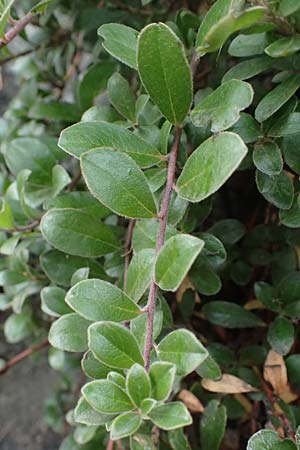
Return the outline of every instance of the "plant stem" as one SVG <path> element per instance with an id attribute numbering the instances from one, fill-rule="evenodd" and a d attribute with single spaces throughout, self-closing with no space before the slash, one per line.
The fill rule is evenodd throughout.
<path id="1" fill-rule="evenodd" d="M 113 450 L 114 445 L 114 441 L 111 439 L 109 439 L 107 445 L 106 450 Z"/>
<path id="2" fill-rule="evenodd" d="M 30 11 L 19 20 L 17 22 L 0 40 L 0 48 L 4 47 L 12 41 L 25 27 L 28 23 L 30 23 L 35 16 L 35 13 L 34 13 Z"/>
<path id="3" fill-rule="evenodd" d="M 16 355 L 7 361 L 5 365 L 1 370 L 0 368 L 0 375 L 4 374 L 4 373 L 12 367 L 17 364 L 31 355 L 35 352 L 40 350 L 45 347 L 49 344 L 48 339 L 49 338 L 44 338 L 41 342 L 31 347 L 30 347 Z"/>
<path id="4" fill-rule="evenodd" d="M 173 144 L 169 156 L 167 179 L 166 186 L 162 201 L 159 217 L 159 228 L 156 245 L 156 255 L 159 253 L 165 241 L 165 235 L 167 224 L 168 212 L 171 194 L 175 178 L 176 165 L 182 129 L 183 128 L 177 127 L 175 131 L 175 135 Z M 153 277 L 150 285 L 147 305 L 146 309 L 148 314 L 145 343 L 144 354 L 145 368 L 148 372 L 150 363 L 150 355 L 153 344 L 153 330 L 156 299 L 158 287 Z"/>

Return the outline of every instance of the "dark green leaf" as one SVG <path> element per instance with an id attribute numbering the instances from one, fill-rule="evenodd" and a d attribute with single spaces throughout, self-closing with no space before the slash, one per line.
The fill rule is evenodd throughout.
<path id="1" fill-rule="evenodd" d="M 82 389 L 82 393 L 85 399 L 95 410 L 105 414 L 112 414 L 121 413 L 133 409 L 133 405 L 130 400 L 126 393 L 118 386 L 114 383 L 110 381 L 106 380 L 97 380 L 91 382 L 84 385 Z"/>
<path id="2" fill-rule="evenodd" d="M 225 406 L 221 405 L 217 400 L 211 400 L 205 409 L 203 416 L 201 420 L 200 428 L 201 436 L 201 444 L 203 449 L 218 450 L 220 449 L 221 443 L 225 432 L 227 417 L 226 410 Z"/>
<path id="3" fill-rule="evenodd" d="M 214 301 L 206 304 L 203 308 L 203 313 L 211 323 L 221 326 L 225 328 L 238 328 L 257 327 L 264 326 L 264 322 L 255 315 L 237 304 L 223 301 Z"/>
<path id="4" fill-rule="evenodd" d="M 98 35 L 104 39 L 103 46 L 106 50 L 109 53 L 117 59 L 132 68 L 136 68 L 137 66 L 136 60 L 137 44 L 138 32 L 132 28 L 129 27 L 122 24 L 114 23 L 102 25 L 98 30 Z"/>
<path id="5" fill-rule="evenodd" d="M 278 353 L 285 355 L 289 352 L 294 342 L 294 328 L 292 322 L 284 317 L 278 317 L 270 324 L 268 331 L 267 339 L 272 348 Z"/>

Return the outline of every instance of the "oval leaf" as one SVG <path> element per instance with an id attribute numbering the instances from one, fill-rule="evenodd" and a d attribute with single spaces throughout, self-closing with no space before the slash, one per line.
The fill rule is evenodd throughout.
<path id="1" fill-rule="evenodd" d="M 192 418 L 186 407 L 183 403 L 179 402 L 171 402 L 173 403 L 164 404 L 154 407 L 149 414 L 149 417 L 155 425 L 164 430 L 169 430 L 183 427 L 192 424 Z"/>
<path id="2" fill-rule="evenodd" d="M 54 209 L 47 212 L 43 217 L 41 223 L 41 231 L 47 242 L 57 249 L 69 254 L 86 257 L 96 257 L 113 252 L 119 248 L 116 238 L 111 228 L 90 216 L 79 210 L 68 208 L 66 209 Z"/>
<path id="3" fill-rule="evenodd" d="M 97 380 L 86 384 L 82 389 L 82 394 L 85 399 L 95 410 L 105 414 L 114 414 L 123 412 L 131 410 L 134 407 L 124 390 L 111 381 L 107 380 Z"/>
<path id="4" fill-rule="evenodd" d="M 71 352 L 82 352 L 86 350 L 88 346 L 87 339 L 87 330 L 90 324 L 90 322 L 84 319 L 75 313 L 70 313 L 72 314 L 67 314 L 61 317 L 52 324 L 49 333 L 49 341 L 52 346 L 60 350 L 63 350 Z"/>
<path id="5" fill-rule="evenodd" d="M 89 347 L 100 362 L 114 368 L 130 368 L 135 363 L 143 365 L 144 361 L 139 349 L 137 342 L 129 330 L 123 326 L 112 322 L 99 322 L 90 326 L 88 331 Z"/>
<path id="6" fill-rule="evenodd" d="M 244 328 L 251 327 L 264 326 L 264 322 L 260 319 L 254 314 L 248 311 L 241 306 L 237 304 L 229 302 L 221 301 L 214 301 L 206 304 L 203 308 L 203 312 L 209 321 L 214 324 L 226 328 Z"/>
<path id="7" fill-rule="evenodd" d="M 174 125 L 180 125 L 185 118 L 190 108 L 192 100 L 192 81 L 191 72 L 187 61 L 182 43 L 169 27 L 162 23 L 157 24 L 151 24 L 144 28 L 140 34 L 138 44 L 138 51 L 137 55 L 138 69 L 142 82 L 154 103 L 156 104 L 164 116 Z"/>
<path id="8" fill-rule="evenodd" d="M 71 126 L 62 131 L 59 139 L 58 144 L 64 151 L 78 158 L 84 153 L 95 148 L 106 147 L 110 147 L 121 152 L 126 153 L 133 158 L 140 167 L 148 167 L 158 163 L 161 159 L 161 155 L 154 146 L 135 134 L 118 125 L 100 121 L 96 122 L 81 122 Z"/>
<path id="9" fill-rule="evenodd" d="M 132 218 L 153 218 L 157 212 L 155 202 L 145 176 L 134 160 L 124 153 L 119 153 L 112 150 L 114 149 L 101 148 L 84 153 L 81 158 L 82 172 L 88 187 L 92 194 L 102 203 L 114 212 L 120 215 Z"/>
<path id="10" fill-rule="evenodd" d="M 67 293 L 65 301 L 72 309 L 86 319 L 94 321 L 101 321 L 110 320 L 116 322 L 121 322 L 129 320 L 139 315 L 140 314 L 140 310 L 132 300 L 123 292 L 117 287 L 105 281 L 96 279 L 88 279 L 78 283 Z"/>
<path id="11" fill-rule="evenodd" d="M 176 369 L 177 375 L 184 376 L 192 372 L 208 357 L 208 353 L 199 340 L 197 340 L 193 333 L 187 330 L 181 329 L 172 332 L 165 337 L 159 344 L 157 348 L 157 354 L 160 360 L 170 362 L 176 365 Z"/>
<path id="12" fill-rule="evenodd" d="M 169 239 L 164 245 L 158 255 L 155 266 L 155 279 L 160 288 L 164 290 L 176 291 L 182 282 L 196 258 L 198 256 L 204 245 L 204 241 L 196 237 L 186 234 L 180 234 Z"/>
<path id="13" fill-rule="evenodd" d="M 212 137 L 208 139 L 197 148 L 188 159 L 178 180 L 176 188 L 180 196 L 192 202 L 198 202 L 203 200 L 218 190 L 226 181 L 238 167 L 247 153 L 247 148 L 241 138 L 236 134 L 229 132 L 224 132 Z"/>
<path id="14" fill-rule="evenodd" d="M 126 389 L 128 394 L 136 406 L 140 406 L 143 400 L 149 397 L 150 395 L 151 388 L 149 376 L 141 365 L 135 363 L 130 369 L 127 375 L 126 384 Z"/>
<path id="15" fill-rule="evenodd" d="M 113 23 L 102 25 L 98 30 L 98 35 L 104 38 L 103 46 L 106 50 L 106 51 L 119 60 L 130 67 L 135 69 L 137 65 L 136 62 L 136 55 L 138 32 L 134 29 L 122 24 Z"/>
<path id="16" fill-rule="evenodd" d="M 254 92 L 250 84 L 239 80 L 231 80 L 224 83 L 211 93 L 202 101 L 197 104 L 191 114 L 192 122 L 197 126 L 206 126 L 209 122 L 211 131 L 216 132 L 228 129 L 238 121 L 240 116 L 240 112 L 248 107 L 252 103 Z"/>

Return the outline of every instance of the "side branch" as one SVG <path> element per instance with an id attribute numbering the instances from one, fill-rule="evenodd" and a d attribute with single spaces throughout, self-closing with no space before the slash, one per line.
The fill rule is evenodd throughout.
<path id="1" fill-rule="evenodd" d="M 159 215 L 159 228 L 156 245 L 156 255 L 160 251 L 165 241 L 165 235 L 167 224 L 168 212 L 171 194 L 175 178 L 176 165 L 178 154 L 182 130 L 181 128 L 176 128 L 174 141 L 169 156 L 168 170 L 167 177 L 167 181 L 165 190 L 162 201 L 161 208 Z M 153 279 L 150 285 L 147 305 L 146 309 L 148 314 L 147 326 L 145 344 L 144 353 L 145 369 L 149 371 L 150 359 L 150 355 L 153 343 L 153 330 L 155 309 L 156 299 L 158 287 L 154 279 Z"/>
<path id="2" fill-rule="evenodd" d="M 12 41 L 25 27 L 28 23 L 30 23 L 35 16 L 35 13 L 34 13 L 30 11 L 15 24 L 0 40 L 0 48 L 4 47 Z"/>
<path id="3" fill-rule="evenodd" d="M 31 355 L 35 352 L 40 350 L 45 347 L 49 344 L 48 339 L 49 338 L 45 338 L 39 343 L 21 352 L 7 361 L 4 367 L 0 369 L 0 375 L 4 374 L 7 371 L 12 367 L 17 364 Z"/>

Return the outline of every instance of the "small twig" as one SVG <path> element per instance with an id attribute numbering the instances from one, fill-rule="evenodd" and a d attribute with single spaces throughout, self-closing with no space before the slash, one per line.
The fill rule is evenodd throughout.
<path id="1" fill-rule="evenodd" d="M 107 445 L 106 450 L 113 450 L 114 446 L 114 441 L 111 439 L 109 439 Z"/>
<path id="2" fill-rule="evenodd" d="M 49 338 L 45 338 L 39 343 L 31 347 L 30 347 L 16 355 L 7 361 L 4 367 L 0 369 L 0 375 L 4 374 L 6 372 L 12 367 L 17 364 L 31 355 L 35 352 L 40 350 L 45 347 L 49 344 L 48 339 Z"/>
<path id="3" fill-rule="evenodd" d="M 178 127 L 175 131 L 174 141 L 169 156 L 167 179 L 166 186 L 159 215 L 159 228 L 156 246 L 156 253 L 157 255 L 164 243 L 167 224 L 168 211 L 170 199 L 175 177 L 176 165 L 182 129 Z M 145 369 L 149 371 L 150 359 L 150 355 L 153 344 L 153 330 L 155 309 L 156 299 L 158 287 L 154 279 L 153 279 L 150 285 L 147 306 L 148 317 L 147 324 L 144 353 Z"/>
<path id="4" fill-rule="evenodd" d="M 38 219 L 33 222 L 27 225 L 21 226 L 16 226 L 13 228 L 12 229 L 0 228 L 0 231 L 10 232 L 25 232 L 29 231 L 29 232 L 38 227 L 40 223 L 40 219 Z"/>
<path id="5" fill-rule="evenodd" d="M 35 13 L 34 13 L 30 11 L 15 24 L 0 40 L 0 49 L 8 44 L 24 29 L 28 23 L 30 23 L 35 16 Z"/>
<path id="6" fill-rule="evenodd" d="M 34 48 L 14 55 L 12 55 L 8 57 L 1 60 L 0 61 L 0 66 L 1 66 L 20 57 L 22 57 L 30 54 L 36 51 L 38 49 Z"/>
<path id="7" fill-rule="evenodd" d="M 79 171 L 73 178 L 68 186 L 67 191 L 68 192 L 72 192 L 81 178 L 81 172 Z"/>
<path id="8" fill-rule="evenodd" d="M 126 288 L 127 282 L 128 269 L 130 262 L 131 258 L 132 238 L 134 228 L 135 224 L 135 220 L 131 218 L 128 225 L 126 238 L 125 245 L 125 253 L 124 274 L 124 280 L 123 278 L 124 289 Z"/>

